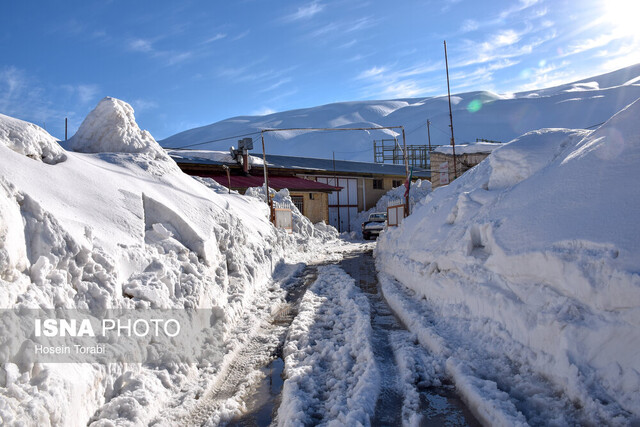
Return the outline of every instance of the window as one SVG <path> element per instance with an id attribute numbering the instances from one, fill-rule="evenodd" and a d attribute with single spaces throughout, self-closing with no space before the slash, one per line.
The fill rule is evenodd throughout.
<path id="1" fill-rule="evenodd" d="M 304 197 L 302 196 L 293 196 L 292 194 L 291 198 L 293 203 L 300 212 L 303 213 L 304 201 Z"/>
<path id="2" fill-rule="evenodd" d="M 373 189 L 384 189 L 383 182 L 383 180 L 381 179 L 374 179 L 373 182 Z"/>
<path id="3" fill-rule="evenodd" d="M 399 187 L 400 186 L 404 184 L 405 183 L 401 180 L 393 180 L 392 184 L 393 188 Z"/>

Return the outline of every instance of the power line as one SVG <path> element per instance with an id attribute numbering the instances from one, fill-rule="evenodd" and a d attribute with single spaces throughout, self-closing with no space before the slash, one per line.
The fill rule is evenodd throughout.
<path id="1" fill-rule="evenodd" d="M 218 139 L 210 140 L 197 143 L 184 145 L 175 147 L 165 147 L 168 149 L 172 149 L 187 148 L 206 144 L 218 142 L 247 136 L 254 135 L 258 135 L 262 132 L 261 131 L 258 131 L 254 132 L 238 135 L 220 138 Z"/>

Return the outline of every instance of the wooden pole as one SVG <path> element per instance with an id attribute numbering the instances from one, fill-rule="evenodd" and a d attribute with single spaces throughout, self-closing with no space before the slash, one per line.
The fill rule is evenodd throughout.
<path id="1" fill-rule="evenodd" d="M 266 201 L 270 209 L 270 221 L 273 223 L 275 219 L 273 204 L 270 195 L 268 180 L 268 176 L 266 156 L 265 146 L 264 139 L 264 130 L 261 133 L 261 138 L 263 154 L 263 163 L 264 181 L 266 197 Z"/>
<path id="2" fill-rule="evenodd" d="M 455 144 L 453 127 L 452 114 L 451 102 L 450 89 L 447 54 L 446 41 L 444 41 L 445 60 L 446 66 L 447 84 L 448 94 L 449 108 L 450 118 L 451 140 L 452 149 L 454 166 L 454 179 L 457 179 L 457 164 L 455 150 Z"/>

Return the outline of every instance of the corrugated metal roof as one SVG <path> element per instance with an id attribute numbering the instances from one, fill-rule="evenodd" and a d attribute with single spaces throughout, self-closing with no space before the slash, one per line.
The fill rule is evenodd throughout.
<path id="1" fill-rule="evenodd" d="M 274 176 L 269 178 L 269 187 L 278 190 L 286 188 L 292 191 L 308 191 L 331 192 L 336 190 L 336 187 L 322 183 L 301 178 L 295 177 L 286 177 Z M 231 175 L 231 188 L 242 188 L 259 187 L 263 186 L 264 180 L 263 176 L 253 176 Z M 207 177 L 213 179 L 220 184 L 226 187 L 230 184 L 226 175 L 208 175 L 202 174 L 201 177 Z"/>
<path id="2" fill-rule="evenodd" d="M 330 159 L 326 159 L 286 156 L 280 155 L 266 155 L 267 161 L 270 167 L 286 169 L 306 169 L 310 171 L 324 171 L 332 174 L 334 171 L 334 162 Z M 345 173 L 373 174 L 405 176 L 405 169 L 404 165 L 398 165 L 336 160 L 335 163 L 335 171 Z M 425 178 L 431 176 L 427 170 L 413 168 L 413 176 L 417 178 Z"/>
<path id="3" fill-rule="evenodd" d="M 326 159 L 277 155 L 266 155 L 266 157 L 269 168 L 307 170 L 311 173 L 324 172 L 328 174 L 334 174 L 334 163 L 332 159 Z M 370 174 L 381 175 L 388 175 L 405 176 L 405 169 L 404 165 L 381 164 L 377 163 L 335 160 L 335 173 L 342 173 Z M 229 165 L 236 165 L 236 162 L 228 162 L 220 161 L 225 158 L 222 156 L 209 156 L 203 155 L 203 150 L 198 150 L 190 154 L 190 150 L 169 150 L 169 154 L 179 163 L 205 164 L 218 165 L 226 164 Z M 413 168 L 413 176 L 416 178 L 430 178 L 430 171 L 423 169 Z M 255 154 L 251 157 L 258 157 Z"/>

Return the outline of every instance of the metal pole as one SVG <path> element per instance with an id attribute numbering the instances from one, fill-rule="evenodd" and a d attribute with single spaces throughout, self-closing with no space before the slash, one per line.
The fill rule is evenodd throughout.
<path id="1" fill-rule="evenodd" d="M 430 157 L 432 149 L 431 149 L 430 130 L 430 121 L 428 118 L 427 122 L 428 138 L 428 153 L 427 153 L 429 161 L 428 164 L 429 170 L 431 170 L 431 161 Z M 426 159 L 425 157 L 425 161 L 426 163 Z"/>
<path id="2" fill-rule="evenodd" d="M 263 161 L 264 181 L 266 197 L 266 201 L 269 206 L 270 210 L 270 220 L 273 224 L 275 218 L 273 204 L 270 196 L 268 180 L 267 164 L 264 140 L 264 131 L 261 131 L 261 138 L 263 154 Z"/>
<path id="3" fill-rule="evenodd" d="M 453 127 L 452 116 L 451 100 L 450 93 L 449 74 L 448 69 L 448 61 L 447 54 L 446 41 L 444 41 L 445 59 L 446 67 L 447 83 L 448 93 L 449 109 L 450 117 L 451 139 L 454 167 L 454 179 L 457 179 L 457 164 L 455 150 L 455 144 Z"/>
<path id="4" fill-rule="evenodd" d="M 339 228 L 341 228 L 340 213 L 340 191 L 342 190 L 337 190 L 336 193 L 337 212 L 337 216 L 338 228 L 341 233 L 343 231 Z M 333 158 L 334 180 L 334 186 L 338 188 L 338 182 L 336 170 L 335 159 L 335 151 L 333 151 Z"/>
<path id="5" fill-rule="evenodd" d="M 68 124 L 68 120 L 69 119 L 65 118 L 65 141 L 67 141 L 67 134 Z"/>
<path id="6" fill-rule="evenodd" d="M 403 152 L 405 165 L 406 177 L 406 178 L 408 182 L 410 178 L 409 173 L 408 157 L 407 155 L 406 144 L 405 131 L 403 126 L 402 128 L 403 148 Z M 407 192 L 405 198 L 405 210 L 404 215 L 405 217 L 409 215 L 409 192 Z M 410 182 L 408 184 L 410 187 Z"/>

